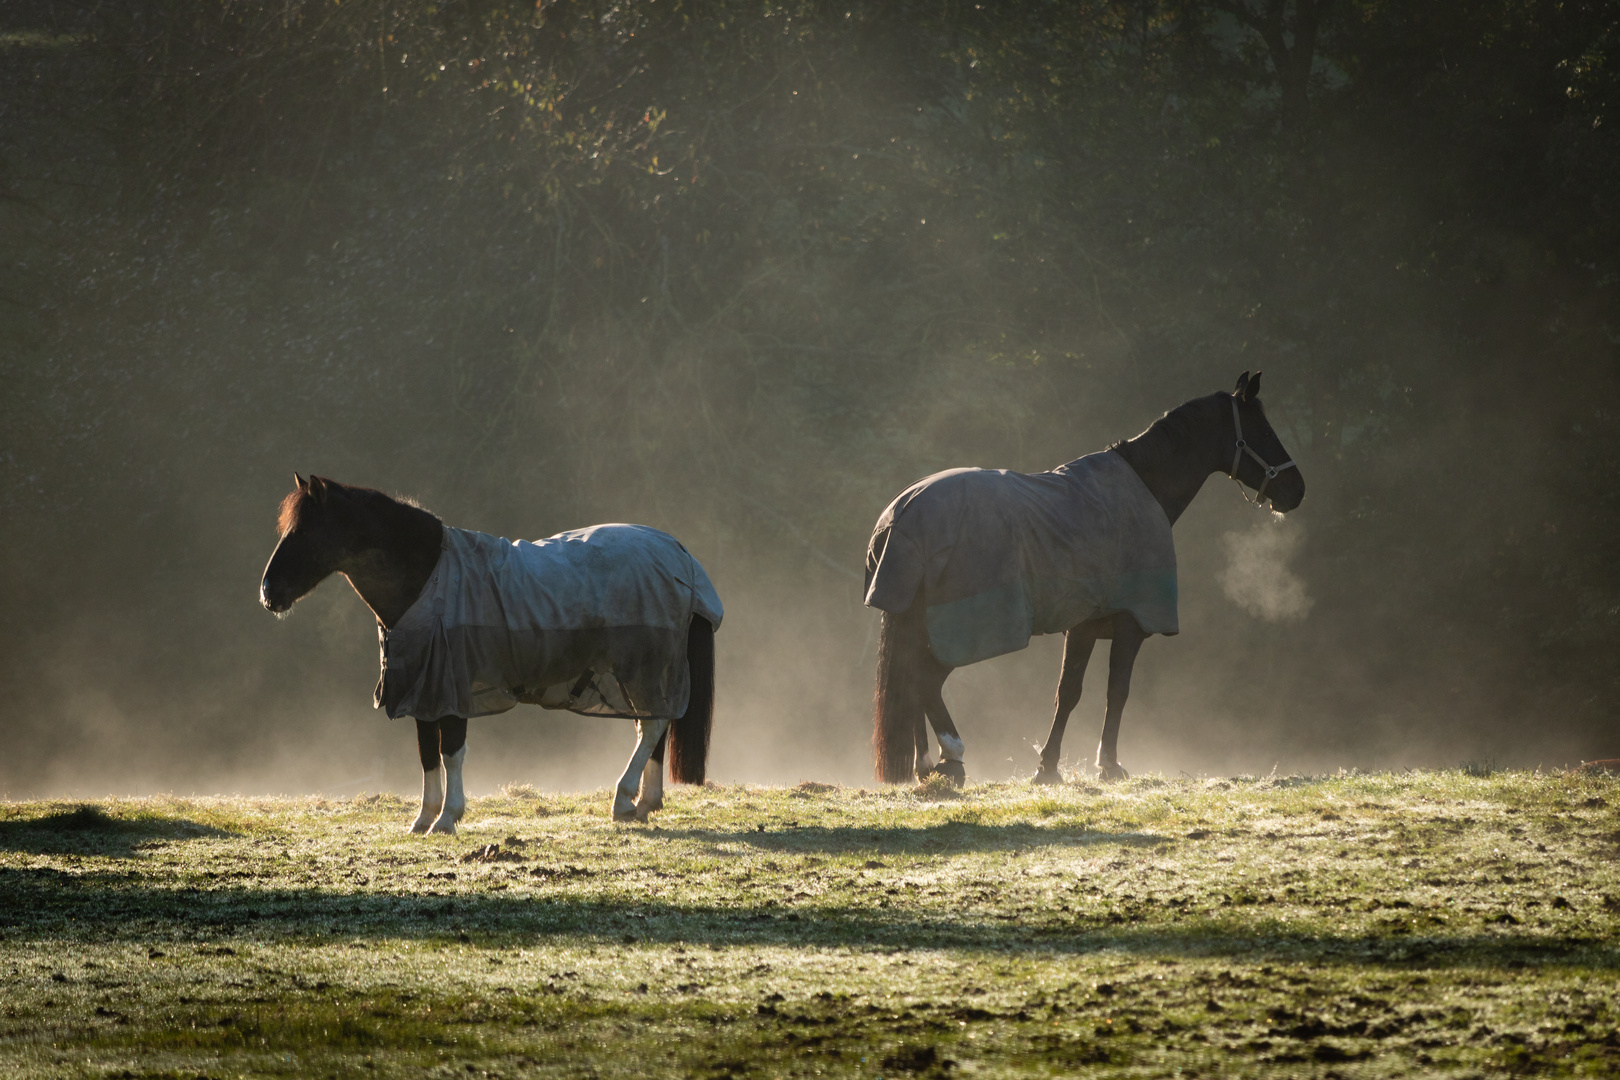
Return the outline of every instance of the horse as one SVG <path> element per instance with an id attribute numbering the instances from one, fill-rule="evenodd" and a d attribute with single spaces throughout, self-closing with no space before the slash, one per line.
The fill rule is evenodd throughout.
<path id="1" fill-rule="evenodd" d="M 421 808 L 409 832 L 454 834 L 466 807 L 462 777 L 468 719 L 508 710 L 521 702 L 588 715 L 635 719 L 639 737 L 612 800 L 613 820 L 645 822 L 661 806 L 666 743 L 673 782 L 704 784 L 714 701 L 714 635 L 724 613 L 705 571 L 672 535 L 640 525 L 600 525 L 527 543 L 454 528 L 409 500 L 311 475 L 307 480 L 295 474 L 295 487 L 278 508 L 278 541 L 260 582 L 260 603 L 280 618 L 333 572 L 344 576 L 377 619 L 382 669 L 373 702 L 391 717 L 413 716 L 424 777 Z"/>
<path id="2" fill-rule="evenodd" d="M 1259 399 L 1260 373 L 1243 372 L 1232 393 L 1218 392 L 1171 409 L 1139 435 L 1045 473 L 1023 474 L 1001 470 L 955 469 L 925 477 L 900 494 L 879 517 L 867 551 L 865 604 L 881 611 L 874 717 L 875 774 L 880 782 L 897 783 L 938 773 L 960 788 L 965 783 L 964 744 L 941 696 L 944 682 L 955 668 L 1026 647 L 1033 634 L 1066 634 L 1053 720 L 1033 782 L 1060 783 L 1059 762 L 1067 720 L 1080 699 L 1083 675 L 1097 641 L 1111 640 L 1105 717 L 1094 766 L 1105 781 L 1129 776 L 1117 757 L 1117 740 L 1136 656 L 1148 635 L 1177 633 L 1175 556 L 1171 529 L 1210 475 L 1221 472 L 1256 492 L 1252 502 L 1286 514 L 1301 504 L 1306 484 L 1271 426 Z M 925 717 L 937 737 L 941 760 L 932 761 Z"/>

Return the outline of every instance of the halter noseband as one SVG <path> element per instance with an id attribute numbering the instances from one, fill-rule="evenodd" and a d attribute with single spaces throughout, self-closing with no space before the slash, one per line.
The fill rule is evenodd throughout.
<path id="1" fill-rule="evenodd" d="M 1256 507 L 1263 505 L 1264 492 L 1270 481 L 1278 476 L 1284 470 L 1296 467 L 1294 462 L 1290 460 L 1277 466 L 1271 466 L 1245 441 L 1241 428 L 1237 399 L 1233 396 L 1232 407 L 1236 437 L 1234 456 L 1229 475 L 1234 481 L 1239 483 L 1240 493 L 1246 501 L 1252 501 Z M 1236 475 L 1236 471 L 1245 453 L 1254 459 L 1264 470 L 1265 476 L 1253 501 L 1248 497 Z"/>

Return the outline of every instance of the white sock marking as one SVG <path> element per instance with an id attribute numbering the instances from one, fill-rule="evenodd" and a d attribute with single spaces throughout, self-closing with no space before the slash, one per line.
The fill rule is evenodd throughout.
<path id="1" fill-rule="evenodd" d="M 662 807 L 663 782 L 664 774 L 664 763 L 649 757 L 642 771 L 639 793 L 636 802 L 637 810 L 647 814 Z"/>
<path id="2" fill-rule="evenodd" d="M 413 833 L 425 833 L 439 815 L 444 803 L 443 780 L 445 771 L 441 768 L 437 768 L 430 772 L 424 771 L 422 801 L 419 814 L 408 830 Z"/>
<path id="3" fill-rule="evenodd" d="M 638 742 L 616 787 L 612 815 L 615 820 L 646 820 L 647 809 L 637 807 L 636 801 L 639 785 L 653 749 L 670 724 L 669 720 L 637 720 Z"/>
<path id="4" fill-rule="evenodd" d="M 468 746 L 464 743 L 454 754 L 441 757 L 446 780 L 446 790 L 443 809 L 430 831 L 437 833 L 455 834 L 456 830 L 455 824 L 463 816 L 465 809 L 465 798 L 462 772 Z"/>

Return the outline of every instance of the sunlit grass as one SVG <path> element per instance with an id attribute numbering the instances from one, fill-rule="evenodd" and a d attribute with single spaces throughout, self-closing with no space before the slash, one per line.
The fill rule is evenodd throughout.
<path id="1" fill-rule="evenodd" d="M 606 793 L 552 797 L 519 785 L 472 804 L 457 838 L 405 835 L 414 807 L 394 795 L 347 800 L 219 798 L 0 804 L 0 1073 L 37 1076 L 418 1075 L 424 1068 L 520 1075 L 968 1075 L 1326 1075 L 1333 1069 L 1364 1075 L 1612 1075 L 1620 1066 L 1616 928 L 1620 928 L 1620 785 L 1601 777 L 1465 771 L 1198 780 L 1139 777 L 1114 785 L 978 784 L 965 789 L 673 788 L 651 827 L 611 824 Z"/>

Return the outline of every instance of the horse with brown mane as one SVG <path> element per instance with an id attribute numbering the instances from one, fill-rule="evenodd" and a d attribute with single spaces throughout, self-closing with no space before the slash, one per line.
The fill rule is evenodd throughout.
<path id="1" fill-rule="evenodd" d="M 1021 474 L 1001 470 L 955 469 L 925 478 L 901 493 L 879 518 L 868 548 L 866 604 L 882 610 L 874 723 L 877 778 L 890 783 L 939 772 L 959 786 L 965 781 L 964 745 L 942 698 L 942 686 L 954 668 L 1024 648 L 1033 634 L 1066 634 L 1054 717 L 1034 782 L 1058 783 L 1062 740 L 1068 717 L 1079 701 L 1084 672 L 1097 640 L 1111 639 L 1105 718 L 1095 764 L 1105 780 L 1127 775 L 1117 758 L 1117 738 L 1136 657 L 1147 635 L 1177 633 L 1175 556 L 1171 528 L 1211 474 L 1223 473 L 1257 491 L 1254 502 L 1285 513 L 1300 505 L 1306 488 L 1300 473 L 1266 418 L 1259 396 L 1260 374 L 1244 372 L 1232 393 L 1214 393 L 1172 409 L 1140 435 L 1045 473 Z M 925 718 L 937 736 L 942 760 L 932 762 Z"/>
<path id="2" fill-rule="evenodd" d="M 724 612 L 703 567 L 672 536 L 640 525 L 600 525 L 528 543 L 457 529 L 412 502 L 371 489 L 295 475 L 295 489 L 281 502 L 278 541 L 261 581 L 260 603 L 279 617 L 332 573 L 342 573 L 377 618 L 383 666 L 374 701 L 392 717 L 413 716 L 424 775 L 422 805 L 410 831 L 453 833 L 466 805 L 462 778 L 467 720 L 528 703 L 595 716 L 635 719 L 640 737 L 614 794 L 613 819 L 643 821 L 661 806 L 666 741 L 674 782 L 704 783 L 714 700 L 714 633 Z"/>

